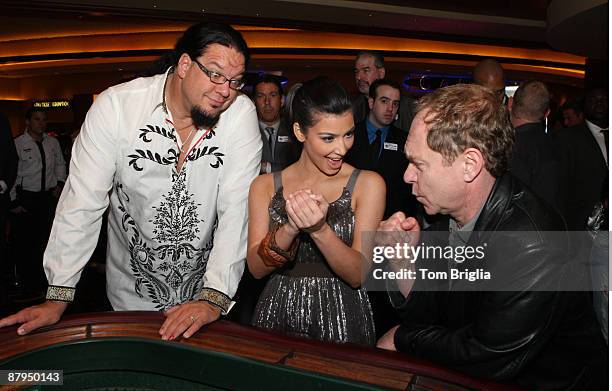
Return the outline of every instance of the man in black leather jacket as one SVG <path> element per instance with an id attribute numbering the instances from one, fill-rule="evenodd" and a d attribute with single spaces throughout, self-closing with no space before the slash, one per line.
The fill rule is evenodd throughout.
<path id="1" fill-rule="evenodd" d="M 452 268 L 473 271 L 478 267 L 494 276 L 489 280 L 464 281 L 448 280 L 427 281 L 417 270 L 416 279 L 409 279 L 390 295 L 403 322 L 390 330 L 377 342 L 379 347 L 408 353 L 468 374 L 538 390 L 583 389 L 607 389 L 607 348 L 595 321 L 589 294 L 577 283 L 586 275 L 567 259 L 569 241 L 563 219 L 555 210 L 527 189 L 507 171 L 514 138 L 505 108 L 498 103 L 493 93 L 477 85 L 455 85 L 437 91 L 421 99 L 405 148 L 410 163 L 403 178 L 413 186 L 413 192 L 428 214 L 448 215 L 450 220 L 441 228 L 451 233 L 444 234 L 446 241 L 456 248 L 458 244 L 477 246 L 486 243 L 484 258 L 475 263 L 437 262 L 437 267 L 450 272 Z M 389 237 L 400 232 L 411 232 L 410 245 L 421 246 L 432 236 L 421 231 L 417 220 L 398 212 L 380 224 L 377 244 L 391 245 Z M 420 259 L 414 266 L 431 268 L 431 263 L 419 266 Z"/>

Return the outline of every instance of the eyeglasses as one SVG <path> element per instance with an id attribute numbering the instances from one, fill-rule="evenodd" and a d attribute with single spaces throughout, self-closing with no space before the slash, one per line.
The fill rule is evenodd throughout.
<path id="1" fill-rule="evenodd" d="M 193 60 L 204 73 L 209 77 L 210 81 L 216 84 L 222 85 L 229 81 L 229 88 L 236 90 L 240 90 L 246 83 L 241 79 L 229 79 L 223 75 L 217 72 L 209 70 L 196 60 L 194 58 Z"/>

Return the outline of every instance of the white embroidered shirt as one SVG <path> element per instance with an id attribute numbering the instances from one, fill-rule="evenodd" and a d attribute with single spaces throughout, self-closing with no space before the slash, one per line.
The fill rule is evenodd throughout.
<path id="1" fill-rule="evenodd" d="M 114 310 L 160 310 L 194 299 L 206 300 L 218 306 L 227 314 L 233 304 L 232 299 L 243 271 L 246 254 L 249 185 L 259 172 L 262 145 L 255 108 L 251 100 L 241 94 L 221 116 L 216 126 L 211 129 L 199 129 L 193 138 L 186 160 L 180 172 L 175 171 L 181 143 L 163 103 L 164 86 L 167 74 L 141 78 L 108 89 L 98 96 L 88 113 L 73 149 L 70 173 L 60 200 L 44 260 L 44 264 L 50 286 L 47 298 L 70 301 L 81 273 L 95 248 L 104 212 L 108 206 L 107 293 Z"/>

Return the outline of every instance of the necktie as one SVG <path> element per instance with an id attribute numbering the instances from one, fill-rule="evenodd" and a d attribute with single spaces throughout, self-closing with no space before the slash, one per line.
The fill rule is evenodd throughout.
<path id="1" fill-rule="evenodd" d="M 41 141 L 36 141 L 41 157 L 42 166 L 41 171 L 41 189 L 40 191 L 42 192 L 46 190 L 46 158 L 44 149 Z"/>
<path id="2" fill-rule="evenodd" d="M 268 137 L 268 143 L 271 155 L 271 160 L 274 160 L 274 128 L 272 127 L 266 127 L 265 130 Z"/>
<path id="3" fill-rule="evenodd" d="M 605 154 L 607 157 L 609 149 L 608 131 L 609 130 L 607 127 L 606 129 L 602 129 L 601 132 L 602 133 L 604 137 L 605 147 Z"/>
<path id="4" fill-rule="evenodd" d="M 374 140 L 371 145 L 372 158 L 372 162 L 376 164 L 378 163 L 378 160 L 380 155 L 381 137 L 382 133 L 380 129 L 376 130 L 376 135 Z"/>

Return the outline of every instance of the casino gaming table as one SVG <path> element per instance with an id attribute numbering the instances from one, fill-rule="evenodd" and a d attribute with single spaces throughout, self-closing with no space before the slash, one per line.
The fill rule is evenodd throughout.
<path id="1" fill-rule="evenodd" d="M 87 390 L 293 390 L 378 390 L 387 389 L 424 391 L 517 390 L 509 386 L 471 378 L 400 353 L 345 344 L 326 343 L 281 335 L 221 320 L 204 327 L 190 338 L 170 342 L 161 340 L 158 331 L 165 317 L 159 312 L 109 312 L 67 316 L 56 325 L 40 329 L 27 336 L 17 336 L 15 327 L 0 329 L 0 370 L 32 370 L 63 369 L 63 386 L 50 385 L 28 386 L 0 386 L 0 389 Z"/>

